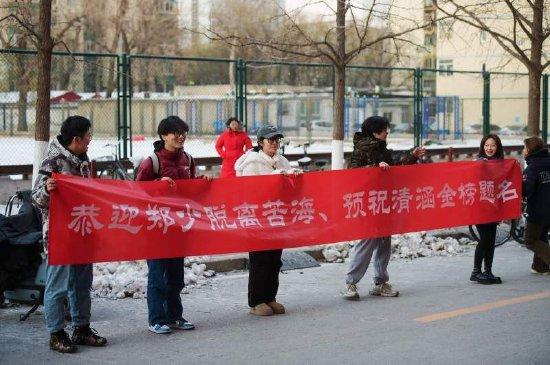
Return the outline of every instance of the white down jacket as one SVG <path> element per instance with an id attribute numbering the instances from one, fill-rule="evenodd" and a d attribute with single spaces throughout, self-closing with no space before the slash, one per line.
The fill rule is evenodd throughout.
<path id="1" fill-rule="evenodd" d="M 277 154 L 275 156 L 271 157 L 262 151 L 257 152 L 251 149 L 237 160 L 235 164 L 236 176 L 242 176 L 265 175 L 269 174 L 294 173 L 300 170 L 293 169 L 287 159 L 281 155 Z"/>

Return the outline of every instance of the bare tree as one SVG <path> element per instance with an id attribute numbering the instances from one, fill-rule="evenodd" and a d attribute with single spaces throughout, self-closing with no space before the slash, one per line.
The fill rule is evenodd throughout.
<path id="1" fill-rule="evenodd" d="M 160 0 L 123 0 L 116 2 L 105 0 L 89 1 L 84 4 L 83 13 L 85 17 L 86 37 L 96 50 L 110 53 L 167 54 L 174 54 L 180 45 L 180 33 L 177 22 L 177 8 L 173 7 L 165 8 L 171 3 Z M 148 64 L 144 67 L 137 67 L 135 75 L 142 87 L 147 88 L 153 81 L 150 76 L 154 73 L 155 65 Z M 116 66 L 114 58 L 108 67 L 108 72 L 106 86 L 106 94 L 108 98 L 116 88 Z"/>
<path id="2" fill-rule="evenodd" d="M 52 26 L 52 4 L 51 0 L 41 0 L 38 15 L 38 26 L 33 19 L 34 15 L 32 11 L 33 7 L 32 1 L 20 1 L 18 6 L 14 6 L 12 10 L 9 14 L 0 19 L 0 23 L 7 21 L 14 22 L 20 29 L 23 34 L 34 46 L 38 50 L 37 65 L 37 94 L 36 109 L 35 132 L 35 144 L 33 166 L 33 177 L 37 176 L 38 168 L 46 153 L 50 135 L 50 100 L 51 78 L 51 67 L 52 53 L 54 48 L 57 43 L 62 43 L 62 41 L 57 42 L 53 39 L 51 34 Z M 65 24 L 58 34 L 59 40 L 79 19 L 73 19 Z"/>
<path id="3" fill-rule="evenodd" d="M 550 35 L 550 0 L 506 0 L 502 1 L 490 0 L 479 1 L 467 0 L 435 0 L 434 3 L 440 12 L 467 25 L 485 32 L 491 36 L 509 55 L 518 60 L 527 68 L 529 80 L 528 103 L 528 135 L 539 135 L 540 129 L 541 78 L 544 71 L 550 64 L 550 54 L 543 51 L 548 45 L 548 39 Z"/>
<path id="4" fill-rule="evenodd" d="M 335 8 L 327 1 L 316 1 L 315 4 L 324 4 L 331 13 L 330 19 L 334 20 L 335 24 L 320 20 L 313 22 L 317 31 L 321 23 L 324 27 L 324 33 L 311 32 L 312 22 L 304 22 L 301 11 L 310 4 L 290 12 L 280 8 L 282 25 L 279 29 L 270 33 L 268 37 L 263 38 L 250 34 L 241 35 L 210 27 L 203 34 L 212 39 L 240 47 L 256 47 L 260 49 L 268 49 L 277 51 L 286 56 L 295 56 L 331 62 L 335 72 L 335 95 L 333 111 L 332 169 L 341 169 L 343 165 L 344 111 L 346 76 L 346 67 L 363 52 L 372 48 L 379 43 L 389 40 L 393 42 L 411 42 L 405 37 L 409 33 L 433 23 L 404 16 L 408 11 L 393 11 L 391 1 L 381 1 L 373 0 L 368 7 L 363 7 L 364 2 L 345 0 L 337 0 Z M 390 21 L 402 23 L 397 28 L 388 26 Z"/>

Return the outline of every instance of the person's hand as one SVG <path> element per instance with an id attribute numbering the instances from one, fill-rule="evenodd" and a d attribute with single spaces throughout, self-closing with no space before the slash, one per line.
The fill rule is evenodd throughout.
<path id="1" fill-rule="evenodd" d="M 384 170 L 388 170 L 390 167 L 390 165 L 385 162 L 380 162 L 378 166 L 382 168 Z"/>
<path id="2" fill-rule="evenodd" d="M 283 175 L 288 176 L 292 175 L 294 176 L 298 176 L 302 174 L 304 172 L 300 169 L 292 169 L 288 170 L 283 170 Z"/>
<path id="3" fill-rule="evenodd" d="M 412 152 L 413 156 L 414 156 L 418 158 L 424 156 L 426 153 L 426 149 L 423 147 L 416 147 Z"/>
<path id="4" fill-rule="evenodd" d="M 159 180 L 162 181 L 167 181 L 169 185 L 171 188 L 175 188 L 176 187 L 176 183 L 175 182 L 172 178 L 168 177 L 163 177 Z"/>
<path id="5" fill-rule="evenodd" d="M 197 178 L 203 179 L 208 181 L 212 181 L 214 179 L 210 176 L 204 175 L 199 175 L 201 176 L 197 176 Z"/>
<path id="6" fill-rule="evenodd" d="M 48 178 L 46 182 L 46 191 L 49 193 L 54 190 L 56 189 L 56 183 L 54 179 L 52 178 Z"/>

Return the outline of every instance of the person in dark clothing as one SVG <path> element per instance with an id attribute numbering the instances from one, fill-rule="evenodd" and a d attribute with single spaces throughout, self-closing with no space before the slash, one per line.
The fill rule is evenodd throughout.
<path id="1" fill-rule="evenodd" d="M 389 282 L 389 276 L 387 270 L 391 254 L 391 237 L 379 237 L 360 240 L 354 247 L 354 251 L 346 277 L 346 287 L 340 294 L 345 299 L 352 300 L 359 299 L 359 294 L 357 290 L 357 284 L 364 276 L 374 254 L 374 265 L 375 271 L 374 286 L 369 293 L 371 295 L 387 297 L 397 297 L 400 293 L 393 289 Z M 403 154 L 398 155 L 396 159 L 392 156 L 392 151 L 388 150 L 386 141 L 389 131 L 389 122 L 385 117 L 371 116 L 364 121 L 360 132 L 354 133 L 354 147 L 351 157 L 351 168 L 370 167 L 379 167 L 385 170 L 389 169 L 391 165 L 416 163 L 420 157 L 425 155 L 425 148 L 417 147 Z"/>
<path id="2" fill-rule="evenodd" d="M 550 155 L 545 147 L 542 139 L 538 137 L 531 137 L 524 140 L 524 154 L 527 166 L 523 173 L 523 194 L 527 202 L 527 220 L 525 234 L 525 241 L 526 247 L 535 253 L 532 266 L 532 272 L 542 274 L 546 274 L 550 273 L 550 248 L 547 237 L 550 226 Z"/>
<path id="3" fill-rule="evenodd" d="M 147 295 L 149 331 L 160 334 L 170 333 L 172 329 L 191 330 L 196 327 L 182 316 L 183 311 L 180 294 L 184 286 L 184 257 L 176 258 L 152 259 L 147 261 L 149 271 L 148 276 Z M 192 179 L 196 177 L 195 167 L 192 157 L 185 152 L 183 147 L 189 128 L 187 124 L 177 116 L 169 116 L 161 121 L 158 127 L 159 140 L 154 142 L 154 156 L 149 157 L 141 162 L 136 180 L 141 181 L 147 181 L 154 180 L 167 181 L 170 186 L 175 186 L 175 180 L 182 179 Z M 154 161 L 155 155 L 157 159 L 156 170 Z"/>
<path id="4" fill-rule="evenodd" d="M 501 278 L 493 275 L 492 270 L 492 265 L 495 247 L 496 234 L 498 222 L 491 223 L 481 224 L 476 225 L 480 239 L 475 251 L 474 262 L 474 267 L 471 275 L 470 280 L 483 284 L 502 284 Z M 496 134 L 489 134 L 482 138 L 479 149 L 477 159 L 482 161 L 504 159 L 503 147 L 500 139 Z M 483 261 L 485 270 L 482 273 L 482 265 Z"/>

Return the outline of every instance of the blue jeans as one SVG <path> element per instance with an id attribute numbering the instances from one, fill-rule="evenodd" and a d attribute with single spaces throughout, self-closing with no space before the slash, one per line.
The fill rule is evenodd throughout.
<path id="1" fill-rule="evenodd" d="M 184 258 L 177 258 L 163 259 L 147 260 L 148 270 L 149 268 L 147 291 L 148 319 L 150 325 L 161 324 L 166 324 L 181 319 L 183 311 L 180 294 L 184 286 Z"/>
<path id="2" fill-rule="evenodd" d="M 82 265 L 48 265 L 46 272 L 46 284 L 44 298 L 45 323 L 50 334 L 58 331 L 64 329 L 65 325 L 64 300 L 68 297 L 71 313 L 72 321 L 75 326 L 81 326 L 90 324 L 91 310 L 91 299 L 90 292 L 92 285 L 93 271 L 91 263 Z"/>

